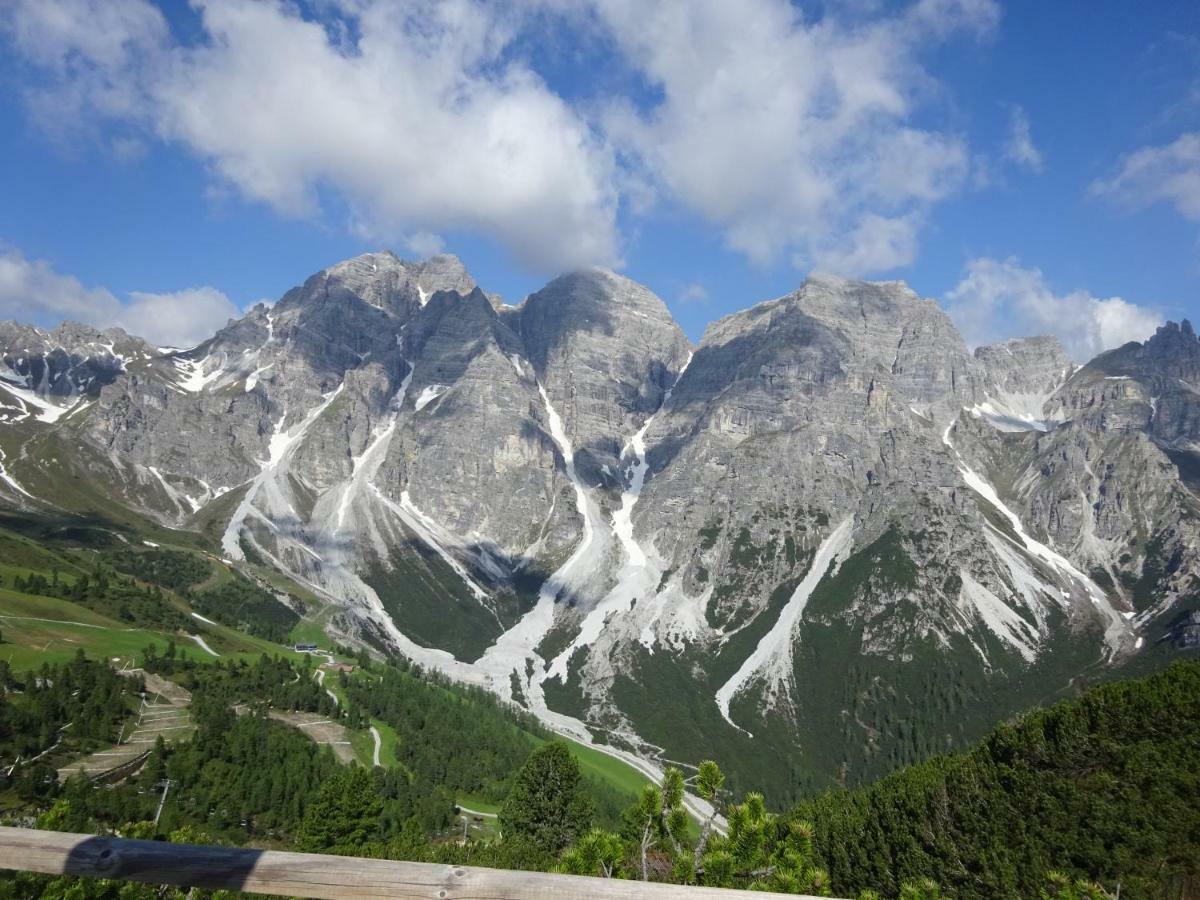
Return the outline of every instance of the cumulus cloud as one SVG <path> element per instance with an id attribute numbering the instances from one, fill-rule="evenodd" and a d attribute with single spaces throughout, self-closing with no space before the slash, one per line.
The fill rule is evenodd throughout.
<path id="1" fill-rule="evenodd" d="M 142 336 L 156 345 L 189 348 L 210 337 L 232 318 L 240 318 L 243 313 L 224 293 L 212 287 L 205 286 L 164 293 L 130 292 L 130 301 L 124 304 L 112 321 L 130 333 Z"/>
<path id="2" fill-rule="evenodd" d="M 1040 173 L 1044 165 L 1043 156 L 1033 141 L 1029 119 L 1024 109 L 1019 106 L 1014 106 L 1011 111 L 1008 137 L 1004 149 L 1005 158 L 1031 171 Z"/>
<path id="3" fill-rule="evenodd" d="M 244 0 L 197 0 L 204 40 L 185 47 L 153 24 L 160 15 L 146 0 L 17 0 L 15 42 L 31 60 L 56 73 L 60 94 L 104 97 L 112 84 L 121 84 L 128 101 L 103 103 L 98 110 L 185 145 L 202 157 L 225 183 L 289 216 L 307 217 L 318 213 L 322 188 L 337 190 L 358 230 L 379 238 L 430 247 L 438 232 L 463 229 L 495 237 L 531 266 L 553 269 L 619 261 L 615 221 L 617 203 L 612 155 L 592 129 L 521 60 L 505 55 L 520 23 L 515 10 L 469 0 L 416 0 L 403 4 L 357 0 L 320 5 L 332 15 L 322 22 L 304 17 L 298 4 Z M 105 38 L 89 42 L 91 6 L 108 9 Z"/>
<path id="4" fill-rule="evenodd" d="M 357 232 L 415 247 L 437 246 L 439 235 L 462 230 L 495 238 L 535 269 L 554 270 L 589 264 L 620 264 L 619 209 L 638 215 L 656 200 L 682 205 L 722 232 L 728 244 L 757 262 L 781 258 L 863 275 L 911 262 L 928 208 L 964 185 L 971 157 L 960 134 L 928 125 L 927 101 L 938 89 L 919 57 L 938 42 L 987 34 L 1000 17 L 996 0 L 924 0 L 808 19 L 788 0 L 694 0 L 688 3 L 638 0 L 409 0 L 328 0 L 310 5 L 270 0 L 194 0 L 200 31 L 182 42 L 148 0 L 11 0 L 10 41 L 24 58 L 48 74 L 31 98 L 46 117 L 59 110 L 59 128 L 97 113 L 120 128 L 182 144 L 207 162 L 218 181 L 289 216 L 315 216 L 333 195 Z M 540 77 L 531 60 L 544 29 L 573 28 L 572 39 L 611 50 L 611 67 L 631 74 L 627 96 L 562 98 Z"/>
<path id="5" fill-rule="evenodd" d="M 142 79 L 131 75 L 150 61 L 157 61 L 170 32 L 159 9 L 141 0 L 10 0 L 0 21 L 0 34 L 6 34 L 17 53 L 37 66 L 43 76 L 27 86 L 26 96 L 35 119 L 55 138 L 66 138 L 70 131 L 99 118 L 141 121 L 146 106 Z"/>
<path id="6" fill-rule="evenodd" d="M 677 300 L 682 305 L 707 305 L 710 299 L 707 289 L 701 283 L 693 282 L 683 286 L 678 295 Z"/>
<path id="7" fill-rule="evenodd" d="M 836 273 L 857 273 L 893 269 L 905 265 L 916 257 L 919 220 L 915 215 L 892 218 L 865 212 L 856 225 L 833 245 L 821 251 L 816 259 L 818 269 Z"/>
<path id="8" fill-rule="evenodd" d="M 97 321 L 97 317 L 109 317 L 120 307 L 120 303 L 112 293 L 102 288 L 87 288 L 75 277 L 58 274 L 46 261 L 31 261 L 15 250 L 0 252 L 0 317 L 23 321 L 53 319 L 72 319 L 91 323 Z"/>
<path id="9" fill-rule="evenodd" d="M 241 316 L 241 311 L 222 292 L 210 287 L 194 288 L 171 293 L 132 292 L 125 303 L 103 287 L 87 287 L 75 277 L 58 273 L 47 261 L 28 259 L 18 251 L 10 249 L 0 253 L 0 317 L 52 325 L 68 319 L 103 328 L 117 326 L 160 346 L 191 347 L 209 337 L 231 318 Z"/>
<path id="10" fill-rule="evenodd" d="M 800 267 L 817 265 L 851 274 L 869 274 L 909 263 L 915 253 L 923 209 L 961 188 L 970 167 L 964 139 L 954 133 L 916 128 L 911 122 L 930 80 L 916 59 L 923 48 L 957 31 L 986 32 L 998 15 L 994 3 L 926 0 L 888 17 L 844 23 L 831 16 L 810 22 L 787 0 L 699 0 L 684 4 L 648 4 L 639 0 L 594 0 L 593 9 L 632 64 L 663 98 L 645 109 L 618 99 L 605 113 L 605 131 L 659 190 L 722 229 L 730 246 L 763 263 L 787 252 Z"/>
<path id="11" fill-rule="evenodd" d="M 1132 208 L 1142 208 L 1160 202 L 1171 204 L 1181 216 L 1195 222 L 1200 222 L 1200 132 L 1186 133 L 1168 145 L 1143 147 L 1123 157 L 1113 177 L 1095 180 L 1090 188 L 1093 195 L 1110 197 Z"/>
<path id="12" fill-rule="evenodd" d="M 1164 319 L 1157 311 L 1116 297 L 1101 299 L 1082 289 L 1063 294 L 1055 293 L 1039 269 L 1022 267 L 1017 259 L 998 260 L 984 257 L 970 261 L 959 284 L 946 295 L 944 306 L 970 345 L 975 346 L 1018 336 L 1052 334 L 1060 339 L 1071 358 L 1078 362 L 1086 362 L 1102 351 L 1136 340 L 1141 341 L 1152 335 Z"/>

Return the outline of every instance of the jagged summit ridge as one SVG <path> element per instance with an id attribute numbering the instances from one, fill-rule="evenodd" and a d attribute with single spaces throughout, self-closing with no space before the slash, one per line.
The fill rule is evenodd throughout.
<path id="1" fill-rule="evenodd" d="M 437 255 L 423 261 L 414 262 L 406 261 L 389 252 L 364 254 L 336 264 L 313 276 L 300 290 L 300 298 L 309 302 L 323 293 L 333 299 L 355 298 L 398 314 L 414 303 L 422 307 L 432 295 L 440 291 L 452 291 L 466 295 L 477 285 L 457 256 L 449 254 Z M 291 296 L 290 291 L 283 303 Z"/>
<path id="2" fill-rule="evenodd" d="M 868 283 L 816 274 L 793 292 L 715 321 L 693 347 L 660 298 L 632 280 L 598 269 L 560 276 L 515 307 L 502 306 L 450 255 L 416 263 L 378 252 L 333 265 L 189 351 L 136 350 L 104 379 L 74 383 L 79 409 L 57 423 L 29 414 L 0 435 L 0 497 L 35 508 L 62 479 L 53 457 L 113 502 L 177 528 L 207 529 L 230 564 L 256 562 L 281 569 L 339 608 L 328 625 L 341 639 L 394 653 L 491 690 L 584 741 L 596 734 L 650 759 L 768 747 L 817 779 L 845 766 L 862 777 L 889 764 L 871 752 L 888 696 L 924 691 L 1016 706 L 1031 672 L 1060 685 L 1085 666 L 1117 666 L 1154 646 L 1189 600 L 1196 559 L 1195 498 L 1181 473 L 1199 435 L 1189 362 L 1200 355 L 1190 325 L 1111 352 L 1076 370 L 1053 338 L 1023 338 L 970 351 L 944 310 L 900 282 Z M 952 742 L 967 737 L 943 706 L 906 708 L 910 720 Z M 663 726 L 655 692 L 675 691 L 692 723 Z M 19 388 L 62 410 L 39 384 Z M 914 660 L 933 686 L 909 684 Z M 0 327 L 9 348 L 26 338 Z M 829 705 L 844 683 L 858 692 Z M 824 757 L 833 734 L 843 757 Z"/>
<path id="3" fill-rule="evenodd" d="M 29 325 L 5 321 L 0 323 L 0 420 L 19 421 L 32 417 L 44 422 L 54 422 L 88 395 L 94 396 L 101 387 L 114 381 L 131 366 L 136 366 L 158 355 L 159 351 L 140 338 L 132 337 L 120 328 L 99 329 L 68 320 L 49 332 Z"/>

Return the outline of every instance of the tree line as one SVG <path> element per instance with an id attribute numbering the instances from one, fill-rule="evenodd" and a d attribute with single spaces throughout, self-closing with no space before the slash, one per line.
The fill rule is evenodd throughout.
<path id="1" fill-rule="evenodd" d="M 196 612 L 221 623 L 275 643 L 286 643 L 292 628 L 301 618 L 293 609 L 278 599 L 273 591 L 265 588 L 236 570 L 224 571 L 212 586 L 202 587 L 213 575 L 213 564 L 195 553 L 160 548 L 151 550 L 125 550 L 108 553 L 107 558 L 115 569 L 132 574 L 140 580 L 165 587 L 180 594 Z"/>
<path id="2" fill-rule="evenodd" d="M 155 584 L 141 584 L 133 577 L 123 576 L 97 560 L 89 571 L 65 577 L 55 568 L 48 576 L 35 572 L 26 576 L 16 575 L 12 577 L 11 586 L 15 591 L 31 595 L 62 599 L 82 605 L 98 613 L 132 624 L 167 630 L 179 630 L 188 626 L 189 619 L 172 604 L 161 588 Z"/>
<path id="3" fill-rule="evenodd" d="M 7 662 L 0 659 L 0 794 L 8 788 L 27 801 L 51 794 L 56 776 L 52 762 L 74 754 L 85 753 L 115 741 L 138 703 L 141 679 L 119 676 L 108 664 L 88 659 L 80 650 L 70 662 L 45 664 L 35 671 L 14 673 Z"/>
<path id="4" fill-rule="evenodd" d="M 167 652 L 147 664 L 192 688 L 197 731 L 190 741 L 156 746 L 143 770 L 120 785 L 102 790 L 75 778 L 42 799 L 39 826 L 204 842 L 266 845 L 361 856 L 553 871 L 607 877 L 868 898 L 1054 897 L 1062 900 L 1194 896 L 1200 879 L 1200 662 L 1182 662 L 1141 680 L 1110 683 L 996 729 L 975 750 L 938 757 L 862 788 L 827 792 L 776 815 L 759 792 L 730 797 L 720 766 L 708 760 L 688 772 L 668 767 L 660 783 L 650 785 L 614 819 L 599 815 L 597 799 L 566 744 L 551 739 L 536 749 L 496 700 L 470 704 L 471 692 L 423 681 L 418 673 L 376 663 L 360 677 L 341 680 L 339 689 L 358 713 L 397 723 L 399 769 L 339 766 L 329 751 L 267 716 L 270 707 L 353 715 L 325 706 L 307 665 L 280 659 L 200 665 Z M 457 793 L 471 788 L 502 798 L 499 839 L 461 843 L 448 837 Z M 37 691 L 58 690 L 55 703 L 44 701 L 52 721 L 61 721 L 72 690 L 104 683 L 104 665 L 78 660 L 20 680 Z M 708 800 L 728 821 L 722 833 L 711 816 L 696 825 L 683 808 L 685 790 Z M 157 828 L 149 823 L 166 779 L 174 785 Z M 33 884 L 27 876 L 11 876 L 4 884 Z"/>

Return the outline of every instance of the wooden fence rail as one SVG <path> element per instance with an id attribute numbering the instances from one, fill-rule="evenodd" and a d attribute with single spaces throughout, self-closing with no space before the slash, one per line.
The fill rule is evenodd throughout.
<path id="1" fill-rule="evenodd" d="M 326 855 L 180 844 L 4 827 L 0 826 L 0 868 L 55 875 L 63 874 L 160 884 L 334 900 L 353 898 L 419 898 L 423 900 L 557 900 L 564 897 L 585 900 L 680 900 L 697 897 L 712 900 L 755 900 L 786 895 L 459 866 L 342 857 Z"/>

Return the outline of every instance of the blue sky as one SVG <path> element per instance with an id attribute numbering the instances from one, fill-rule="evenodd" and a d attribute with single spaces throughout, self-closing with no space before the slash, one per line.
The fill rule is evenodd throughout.
<path id="1" fill-rule="evenodd" d="M 515 302 L 564 268 L 609 265 L 656 290 L 695 340 L 708 321 L 795 288 L 812 268 L 871 278 L 899 278 L 946 305 L 972 344 L 1027 333 L 1057 333 L 1077 358 L 1146 334 L 1163 318 L 1197 317 L 1200 294 L 1200 4 L 1102 2 L 1002 3 L 985 0 L 788 4 L 782 0 L 699 0 L 686 4 L 625 0 L 408 0 L 320 0 L 304 4 L 230 0 L 151 3 L 147 0 L 2 0 L 0 9 L 0 261 L 0 315 L 51 324 L 65 316 L 124 326 L 170 344 L 205 334 L 239 309 L 281 293 L 325 265 L 366 250 L 389 248 L 413 258 L 438 247 L 459 254 L 482 285 Z"/>

